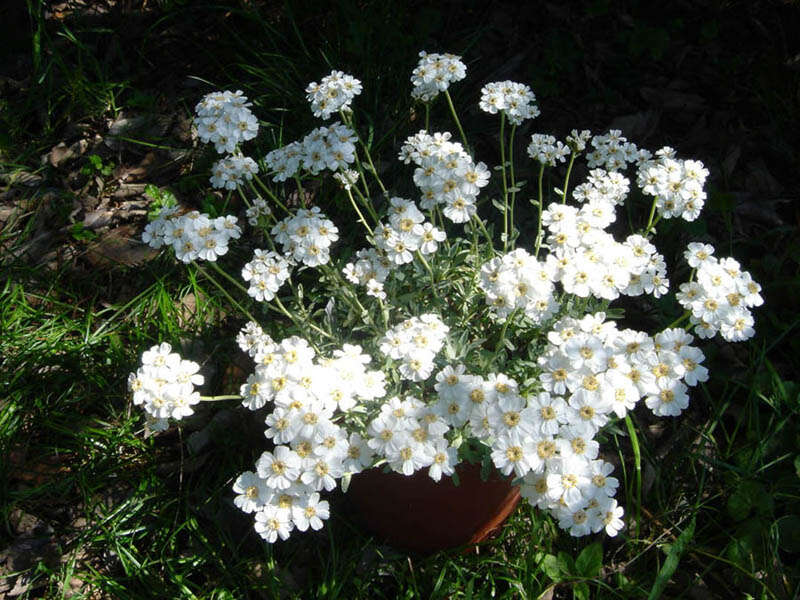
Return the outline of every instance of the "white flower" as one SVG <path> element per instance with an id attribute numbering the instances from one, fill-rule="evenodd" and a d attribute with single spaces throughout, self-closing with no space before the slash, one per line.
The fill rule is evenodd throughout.
<path id="1" fill-rule="evenodd" d="M 352 76 L 339 71 L 334 70 L 319 83 L 311 82 L 306 89 L 307 99 L 311 104 L 312 111 L 316 117 L 327 119 L 334 113 L 342 110 L 346 111 L 350 110 L 350 105 L 353 98 L 361 93 L 362 89 L 361 82 Z"/>
<path id="2" fill-rule="evenodd" d="M 288 538 L 294 526 L 291 520 L 290 511 L 286 510 L 274 505 L 267 505 L 264 509 L 256 513 L 255 518 L 255 529 L 263 539 L 270 543 L 274 543 L 279 537 L 283 540 Z"/>
<path id="3" fill-rule="evenodd" d="M 259 477 L 253 472 L 248 471 L 241 474 L 234 483 L 233 489 L 238 495 L 234 499 L 234 504 L 244 512 L 249 513 L 259 510 L 269 502 L 273 493 L 267 486 L 265 480 Z"/>
<path id="4" fill-rule="evenodd" d="M 323 520 L 329 519 L 329 505 L 327 501 L 320 501 L 320 493 L 314 492 L 302 498 L 292 506 L 292 520 L 296 528 L 300 531 L 306 531 L 309 527 L 314 530 L 320 530 L 323 526 Z"/>
<path id="5" fill-rule="evenodd" d="M 286 490 L 297 480 L 301 469 L 301 460 L 297 453 L 285 446 L 276 446 L 274 453 L 267 451 L 263 453 L 256 463 L 256 467 L 259 477 L 266 480 L 267 485 L 271 488 L 279 490 Z"/>

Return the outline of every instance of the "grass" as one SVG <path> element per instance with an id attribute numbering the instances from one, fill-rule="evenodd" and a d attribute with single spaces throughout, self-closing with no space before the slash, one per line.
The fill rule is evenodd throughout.
<path id="1" fill-rule="evenodd" d="M 21 597 L 204 598 L 729 598 L 798 599 L 800 552 L 800 346 L 795 301 L 799 287 L 796 231 L 790 204 L 775 204 L 779 224 L 741 217 L 741 192 L 759 159 L 786 185 L 798 165 L 796 135 L 791 133 L 799 104 L 777 58 L 753 80 L 741 76 L 766 46 L 747 40 L 734 56 L 723 37 L 756 18 L 748 8 L 711 7 L 705 24 L 677 13 L 660 16 L 637 1 L 622 8 L 641 28 L 617 24 L 609 2 L 595 2 L 583 17 L 545 14 L 541 41 L 524 46 L 529 13 L 518 13 L 519 24 L 467 2 L 460 10 L 420 3 L 343 2 L 324 8 L 312 1 L 285 4 L 161 2 L 126 16 L 75 14 L 63 19 L 45 18 L 46 5 L 32 0 L 20 18 L 4 63 L 19 85 L 0 102 L 3 205 L 17 208 L 0 229 L 0 500 L 4 569 L 0 585 L 22 587 Z M 669 71 L 675 44 L 699 54 L 694 29 L 703 34 L 721 103 L 739 107 L 753 141 L 736 129 L 720 142 L 679 142 L 696 123 L 685 123 L 685 113 L 667 113 L 647 146 L 672 143 L 683 153 L 696 150 L 713 171 L 722 172 L 734 143 L 745 146 L 744 158 L 714 186 L 704 229 L 691 232 L 734 254 L 764 287 L 766 303 L 756 314 L 758 336 L 747 345 L 705 347 L 713 379 L 694 392 L 692 406 L 679 422 L 633 413 L 642 475 L 638 478 L 628 430 L 611 431 L 606 445 L 619 455 L 620 498 L 642 498 L 641 515 L 616 538 L 573 539 L 560 533 L 551 519 L 528 507 L 519 507 L 499 536 L 472 553 L 447 552 L 428 557 L 407 556 L 373 539 L 359 527 L 345 496 L 335 494 L 329 527 L 273 546 L 264 545 L 232 503 L 231 480 L 259 456 L 264 440 L 258 424 L 236 407 L 202 411 L 179 429 L 148 438 L 126 395 L 125 381 L 143 349 L 163 340 L 203 361 L 210 386 L 221 393 L 235 389 L 245 375 L 230 357 L 237 320 L 226 313 L 227 301 L 202 275 L 162 257 L 135 266 L 92 262 L 93 230 L 85 235 L 72 211 L 90 195 L 107 196 L 124 187 L 112 170 L 80 175 L 86 156 L 62 168 L 39 160 L 55 143 L 106 134 L 106 122 L 124 115 L 188 114 L 199 96 L 215 87 L 242 87 L 262 118 L 261 152 L 315 127 L 300 91 L 331 68 L 353 71 L 366 83 L 362 104 L 378 155 L 391 158 L 402 138 L 422 121 L 406 101 L 409 68 L 421 48 L 462 53 L 477 79 L 454 93 L 456 105 L 467 106 L 485 80 L 524 78 L 540 96 L 543 115 L 535 126 L 562 135 L 575 126 L 601 130 L 615 117 L 646 108 L 627 83 L 633 71 L 649 86 Z M 190 174 L 203 173 L 209 157 L 176 158 L 169 149 L 187 146 L 172 132 L 134 131 L 122 147 L 94 146 L 104 165 L 136 165 L 149 153 L 171 165 L 146 181 L 171 188 L 182 201 L 223 206 L 225 198 L 206 194 L 205 177 Z M 797 8 L 760 4 L 760 19 L 785 34 Z M 494 147 L 486 121 L 468 109 L 463 120 L 480 147 Z M 704 70 L 688 59 L 681 77 L 703 79 Z M 595 49 L 610 62 L 597 64 L 574 48 Z M 583 73 L 599 68 L 602 76 L 588 87 Z M 687 240 L 675 230 L 672 256 Z M 604 24 L 609 39 L 597 41 L 597 24 Z M 114 34 L 123 16 L 130 31 Z M 450 123 L 444 110 L 431 121 Z M 725 118 L 710 110 L 708 120 Z"/>

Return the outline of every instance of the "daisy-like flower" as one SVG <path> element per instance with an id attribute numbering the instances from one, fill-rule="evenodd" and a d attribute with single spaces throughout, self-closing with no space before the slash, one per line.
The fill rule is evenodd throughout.
<path id="1" fill-rule="evenodd" d="M 285 446 L 276 446 L 274 453 L 267 451 L 263 453 L 256 463 L 256 467 L 259 477 L 266 480 L 267 486 L 273 489 L 280 490 L 287 490 L 298 478 L 301 471 L 301 460 L 297 453 Z"/>
<path id="2" fill-rule="evenodd" d="M 248 471 L 241 474 L 234 483 L 233 490 L 238 494 L 234 499 L 234 504 L 245 513 L 251 513 L 261 509 L 270 501 L 275 493 L 267 487 L 266 481 L 253 472 Z"/>
<path id="3" fill-rule="evenodd" d="M 522 477 L 532 469 L 531 458 L 537 454 L 536 441 L 530 437 L 523 437 L 518 434 L 513 433 L 496 438 L 491 456 L 496 467 L 506 476 L 514 472 L 515 477 Z"/>
<path id="4" fill-rule="evenodd" d="M 271 504 L 266 506 L 263 510 L 256 512 L 255 519 L 255 529 L 259 535 L 269 543 L 274 543 L 280 537 L 281 540 L 287 540 L 294 526 L 291 517 L 291 512 Z"/>
<path id="5" fill-rule="evenodd" d="M 593 509 L 599 520 L 599 525 L 593 530 L 597 533 L 601 529 L 605 529 L 607 535 L 614 537 L 625 526 L 622 517 L 625 511 L 619 506 L 615 498 L 608 498 L 600 501 L 597 507 Z"/>
<path id="6" fill-rule="evenodd" d="M 292 505 L 292 521 L 295 527 L 300 531 L 305 531 L 310 528 L 314 530 L 320 530 L 323 526 L 323 520 L 327 520 L 330 515 L 328 501 L 321 501 L 319 493 L 315 492 L 301 498 L 300 501 Z"/>

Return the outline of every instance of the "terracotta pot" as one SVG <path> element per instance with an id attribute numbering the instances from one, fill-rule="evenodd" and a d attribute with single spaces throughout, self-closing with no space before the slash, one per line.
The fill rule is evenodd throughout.
<path id="1" fill-rule="evenodd" d="M 512 513 L 520 499 L 519 489 L 494 473 L 486 482 L 480 478 L 480 465 L 460 464 L 457 469 L 461 485 L 455 486 L 450 477 L 445 477 L 437 484 L 427 475 L 427 468 L 410 476 L 373 469 L 354 476 L 346 496 L 351 499 L 367 528 L 392 546 L 421 553 L 429 553 L 465 545 L 473 545 L 487 539 Z"/>

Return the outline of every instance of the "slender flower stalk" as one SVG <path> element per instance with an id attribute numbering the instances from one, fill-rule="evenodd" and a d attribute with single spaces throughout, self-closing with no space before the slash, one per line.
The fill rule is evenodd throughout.
<path id="1" fill-rule="evenodd" d="M 357 204 L 350 189 L 347 189 L 346 191 L 352 205 L 358 216 L 359 220 L 367 230 L 370 236 L 373 236 L 374 234 L 372 229 L 367 222 Z"/>
<path id="2" fill-rule="evenodd" d="M 540 248 L 543 235 L 542 223 L 543 205 L 544 200 L 543 189 L 543 178 L 545 165 L 541 163 L 538 178 L 538 206 L 537 233 L 535 241 L 535 249 L 534 256 L 538 258 Z"/>
<path id="3" fill-rule="evenodd" d="M 562 204 L 565 204 L 567 199 L 570 177 L 574 162 L 577 156 L 577 153 L 573 151 L 571 154 L 566 173 L 564 186 L 562 192 Z"/>
<path id="4" fill-rule="evenodd" d="M 274 202 L 282 209 L 285 213 L 290 214 L 289 210 L 277 197 L 268 186 L 266 186 L 257 175 L 252 178 L 259 186 L 270 198 Z M 254 192 L 257 194 L 259 193 L 253 187 Z M 251 186 L 253 185 L 251 181 Z"/>
<path id="5" fill-rule="evenodd" d="M 374 164 L 368 147 L 355 127 L 353 121 L 352 116 L 342 112 L 341 114 L 344 121 L 356 135 L 360 145 L 368 162 L 370 169 L 384 196 L 388 196 L 388 192 L 382 181 Z M 369 195 L 368 190 L 366 195 Z"/>
<path id="6" fill-rule="evenodd" d="M 642 484 L 641 459 L 641 453 L 635 426 L 629 412 L 625 417 L 626 426 L 631 443 L 632 451 L 634 455 L 634 468 L 636 492 L 636 505 L 637 513 L 635 531 L 635 538 L 638 539 L 641 520 L 641 506 Z"/>
<path id="7" fill-rule="evenodd" d="M 466 135 L 465 134 L 459 119 L 451 97 L 449 93 L 449 90 L 445 90 L 444 93 L 446 99 L 451 113 L 453 117 L 461 137 L 462 142 L 465 150 L 469 152 L 468 148 L 469 148 Z"/>
<path id="8" fill-rule="evenodd" d="M 506 168 L 505 147 L 505 112 L 501 112 L 500 127 L 500 144 L 501 164 L 503 199 L 503 246 L 504 252 L 508 250 L 509 228 L 509 211 L 508 192 Z"/>
<path id="9" fill-rule="evenodd" d="M 195 263 L 195 267 L 225 296 L 228 301 L 250 319 L 255 322 L 256 320 L 248 310 L 243 307 L 234 299 L 232 297 L 224 287 L 202 267 L 199 264 Z M 212 265 L 216 266 L 216 262 L 211 262 Z"/>
<path id="10" fill-rule="evenodd" d="M 512 124 L 509 145 L 509 171 L 511 187 L 510 189 L 511 197 L 509 212 L 510 231 L 512 235 L 511 245 L 512 249 L 515 245 L 513 237 L 513 232 L 515 231 L 514 222 L 514 211 L 516 195 L 518 191 L 515 175 L 514 158 L 514 139 L 517 126 L 516 124 Z"/>

